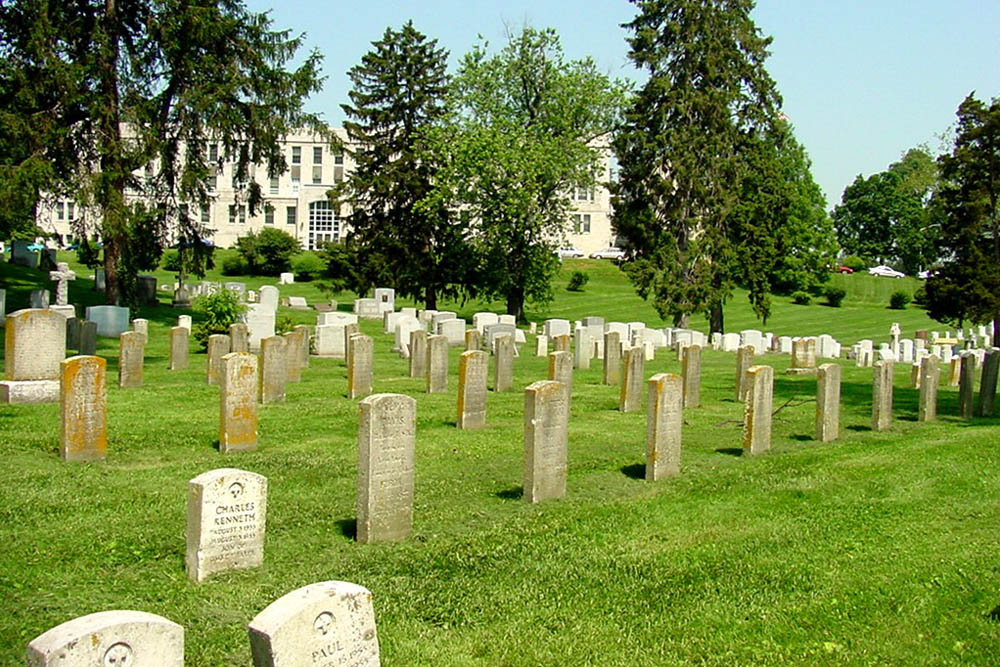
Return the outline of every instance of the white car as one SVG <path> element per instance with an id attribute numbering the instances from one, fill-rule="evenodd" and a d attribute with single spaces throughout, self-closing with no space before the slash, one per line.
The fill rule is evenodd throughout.
<path id="1" fill-rule="evenodd" d="M 620 248 L 614 247 L 610 247 L 591 254 L 590 257 L 594 259 L 606 259 L 617 260 L 624 259 L 625 255 L 625 251 Z"/>
<path id="2" fill-rule="evenodd" d="M 583 251 L 575 247 L 564 247 L 556 249 L 556 253 L 559 258 L 582 258 L 586 255 Z"/>
<path id="3" fill-rule="evenodd" d="M 879 265 L 868 269 L 868 273 L 871 275 L 877 276 L 897 278 L 901 278 L 906 277 L 904 273 L 897 271 L 886 265 Z"/>

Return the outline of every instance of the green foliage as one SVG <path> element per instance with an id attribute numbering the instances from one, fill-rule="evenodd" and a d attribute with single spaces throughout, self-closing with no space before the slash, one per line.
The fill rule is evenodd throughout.
<path id="1" fill-rule="evenodd" d="M 160 265 L 162 269 L 176 273 L 181 271 L 181 262 L 178 250 L 168 249 L 163 252 Z"/>
<path id="2" fill-rule="evenodd" d="M 849 268 L 856 272 L 864 271 L 871 263 L 856 255 L 848 255 L 841 260 L 840 264 Z"/>
<path id="3" fill-rule="evenodd" d="M 100 250 L 96 236 L 93 242 L 89 242 L 85 235 L 81 240 L 77 252 L 77 260 L 82 264 L 93 270 L 103 265 L 103 261 L 100 256 Z"/>
<path id="4" fill-rule="evenodd" d="M 800 305 L 810 305 L 812 297 L 808 292 L 801 291 L 797 291 L 792 294 L 792 299 L 795 304 Z"/>
<path id="5" fill-rule="evenodd" d="M 192 335 L 199 343 L 202 350 L 206 348 L 209 335 L 216 334 L 228 334 L 230 325 L 239 321 L 246 312 L 246 306 L 241 301 L 240 295 L 234 291 L 221 289 L 213 293 L 196 298 L 193 303 L 193 310 L 201 316 L 193 328 Z"/>
<path id="6" fill-rule="evenodd" d="M 346 244 L 327 244 L 318 251 L 318 256 L 325 265 L 325 269 L 323 273 L 324 280 L 316 284 L 325 293 L 331 296 L 335 296 L 345 290 L 354 290 L 360 293 L 367 292 L 366 288 L 362 288 L 356 270 L 358 263 L 351 241 Z"/>
<path id="7" fill-rule="evenodd" d="M 824 295 L 829 306 L 839 308 L 846 295 L 846 290 L 842 288 L 834 286 L 828 286 L 824 291 Z"/>
<path id="8" fill-rule="evenodd" d="M 571 276 L 567 286 L 567 290 L 577 292 L 583 291 L 583 286 L 586 285 L 589 280 L 589 275 L 583 271 L 574 271 Z"/>
<path id="9" fill-rule="evenodd" d="M 271 227 L 267 227 L 257 232 L 250 232 L 237 240 L 237 250 L 246 263 L 248 271 L 250 275 L 276 276 L 281 273 L 289 271 L 292 256 L 301 250 L 301 245 L 295 237 L 282 230 Z"/>
<path id="10" fill-rule="evenodd" d="M 905 309 L 906 305 L 909 304 L 912 298 L 909 292 L 898 290 L 893 292 L 890 298 L 890 309 L 899 310 Z"/>
<path id="11" fill-rule="evenodd" d="M 242 276 L 249 275 L 249 267 L 243 256 L 239 254 L 225 256 L 222 264 L 221 271 L 224 276 Z"/>
<path id="12" fill-rule="evenodd" d="M 293 331 L 296 323 L 289 315 L 283 315 L 276 318 L 275 327 L 276 336 Z"/>
<path id="13" fill-rule="evenodd" d="M 318 278 L 326 271 L 326 265 L 322 259 L 312 252 L 305 252 L 293 257 L 291 263 L 291 270 L 294 272 L 296 280 L 304 282 L 309 282 Z"/>
<path id="14" fill-rule="evenodd" d="M 923 307 L 927 306 L 928 302 L 927 292 L 926 285 L 921 285 L 914 291 L 913 298 L 913 303 L 919 306 Z"/>

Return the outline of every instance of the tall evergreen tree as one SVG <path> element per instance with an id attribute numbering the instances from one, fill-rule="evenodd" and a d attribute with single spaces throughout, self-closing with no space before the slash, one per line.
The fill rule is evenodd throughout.
<path id="1" fill-rule="evenodd" d="M 193 248 L 204 231 L 199 224 L 198 208 L 209 203 L 207 183 L 221 165 L 209 158 L 208 141 L 219 144 L 252 212 L 261 204 L 260 186 L 253 180 L 252 165 L 265 164 L 269 176 L 285 170 L 281 139 L 292 131 L 308 127 L 322 134 L 327 132 L 317 117 L 302 112 L 303 101 L 320 86 L 319 55 L 313 52 L 294 72 L 284 69 L 302 41 L 282 31 L 273 31 L 267 15 L 250 13 L 236 0 L 82 0 L 71 3 L 36 0 L 14 0 L 0 6 L 0 43 L 4 62 L 0 69 L 0 93 L 16 102 L 16 113 L 30 119 L 8 135 L 9 117 L 2 123 L 0 196 L 8 196 L 18 179 L 30 182 L 36 191 L 68 192 L 95 218 L 83 222 L 98 229 L 103 240 L 108 302 L 133 299 L 138 268 L 152 262 L 172 231 Z"/>
<path id="2" fill-rule="evenodd" d="M 446 206 L 416 207 L 432 188 L 438 170 L 433 158 L 421 148 L 421 136 L 445 116 L 449 78 L 446 73 L 448 53 L 407 22 L 398 32 L 389 28 L 348 74 L 354 86 L 349 95 L 351 103 L 341 105 L 348 119 L 343 125 L 353 146 L 356 168 L 344 184 L 331 193 L 337 202 L 350 204 L 348 242 L 356 257 L 355 278 L 361 291 L 377 285 L 392 285 L 402 295 L 423 301 L 428 309 L 436 308 L 438 297 L 462 294 L 469 258 L 462 225 Z"/>
<path id="3" fill-rule="evenodd" d="M 630 0 L 639 7 L 639 14 L 625 26 L 631 33 L 629 58 L 649 76 L 626 113 L 625 124 L 613 143 L 621 169 L 615 189 L 615 229 L 628 243 L 633 260 L 625 266 L 640 295 L 651 299 L 660 316 L 682 324 L 692 312 L 709 311 L 712 331 L 722 331 L 722 306 L 731 293 L 738 272 L 730 216 L 737 203 L 749 165 L 743 151 L 760 138 L 771 136 L 781 100 L 764 66 L 770 39 L 763 37 L 750 16 L 753 0 Z M 760 299 L 758 284 L 751 284 L 752 299 Z"/>

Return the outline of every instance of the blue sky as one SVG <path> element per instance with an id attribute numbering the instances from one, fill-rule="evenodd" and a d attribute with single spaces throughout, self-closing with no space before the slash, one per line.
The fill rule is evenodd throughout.
<path id="1" fill-rule="evenodd" d="M 1000 95 L 1000 1 L 988 0 L 759 0 L 753 16 L 761 30 L 774 39 L 767 67 L 784 97 L 784 109 L 813 162 L 813 174 L 831 206 L 839 202 L 843 189 L 859 174 L 869 175 L 885 169 L 907 149 L 923 143 L 938 152 L 942 136 L 953 123 L 956 106 L 972 91 L 985 100 Z M 503 3 L 449 0 L 403 1 L 377 0 L 349 3 L 326 0 L 247 0 L 251 11 L 271 10 L 274 27 L 305 33 L 307 49 L 317 48 L 324 56 L 325 89 L 308 101 L 307 108 L 321 113 L 333 125 L 344 119 L 340 107 L 351 85 L 345 74 L 390 25 L 396 29 L 408 20 L 451 52 L 453 63 L 475 43 L 479 34 L 495 45 L 503 42 L 505 26 L 553 27 L 560 34 L 566 54 L 572 58 L 591 56 L 603 70 L 616 77 L 636 76 L 626 56 L 625 31 L 618 26 L 632 18 L 636 8 L 628 1 L 508 0 Z"/>

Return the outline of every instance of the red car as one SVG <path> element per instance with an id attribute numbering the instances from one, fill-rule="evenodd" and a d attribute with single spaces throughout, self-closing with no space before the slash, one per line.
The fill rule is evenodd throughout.
<path id="1" fill-rule="evenodd" d="M 850 274 L 854 272 L 852 268 L 845 266 L 840 266 L 835 269 L 836 273 L 845 274 Z"/>

